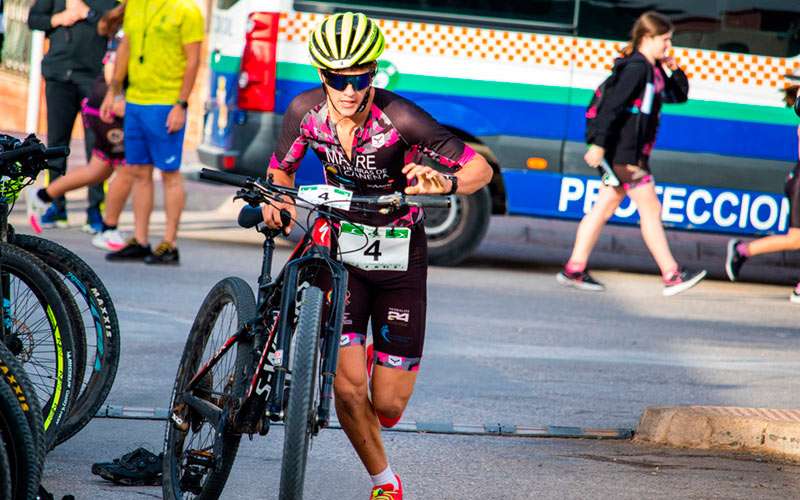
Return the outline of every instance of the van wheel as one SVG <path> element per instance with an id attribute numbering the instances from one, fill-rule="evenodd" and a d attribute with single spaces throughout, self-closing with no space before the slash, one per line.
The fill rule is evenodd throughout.
<path id="1" fill-rule="evenodd" d="M 491 198 L 488 186 L 470 195 L 451 195 L 451 208 L 426 208 L 425 228 L 428 242 L 428 259 L 430 264 L 449 266 L 456 265 L 471 255 L 478 246 L 487 232 L 491 211 Z"/>

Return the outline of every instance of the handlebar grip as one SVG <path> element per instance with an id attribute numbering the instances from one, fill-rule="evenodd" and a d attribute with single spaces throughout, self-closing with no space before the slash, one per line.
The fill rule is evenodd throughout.
<path id="1" fill-rule="evenodd" d="M 281 209 L 280 213 L 280 217 L 282 225 L 284 228 L 289 226 L 292 221 L 291 217 L 291 213 L 287 210 L 285 209 Z"/>
<path id="2" fill-rule="evenodd" d="M 220 183 L 244 188 L 248 188 L 248 182 L 252 179 L 247 176 L 203 168 L 200 172 L 199 176 L 201 179 L 208 180 Z"/>
<path id="3" fill-rule="evenodd" d="M 45 150 L 44 145 L 40 144 L 32 144 L 34 145 L 25 146 L 4 152 L 0 152 L 0 163 L 10 163 L 25 158 L 25 157 L 37 154 L 42 154 Z"/>
<path id="4" fill-rule="evenodd" d="M 243 228 L 248 229 L 254 227 L 260 223 L 264 222 L 262 209 L 260 206 L 256 207 L 245 205 L 241 210 L 238 217 L 238 224 Z"/>
<path id="5" fill-rule="evenodd" d="M 406 196 L 406 202 L 428 208 L 449 208 L 451 205 L 451 196 L 420 195 Z"/>
<path id="6" fill-rule="evenodd" d="M 54 147 L 51 147 L 44 150 L 44 159 L 51 159 L 66 158 L 70 153 L 70 148 L 66 146 L 58 146 Z"/>

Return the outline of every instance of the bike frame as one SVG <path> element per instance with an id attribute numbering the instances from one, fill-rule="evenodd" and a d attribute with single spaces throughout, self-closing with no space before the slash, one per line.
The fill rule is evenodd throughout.
<path id="1" fill-rule="evenodd" d="M 181 395 L 183 401 L 200 414 L 220 433 L 229 421 L 235 432 L 251 433 L 258 431 L 265 434 L 269 424 L 265 421 L 258 427 L 264 416 L 275 422 L 284 418 L 285 389 L 290 381 L 290 359 L 293 319 L 301 270 L 315 263 L 330 269 L 331 278 L 326 295 L 327 315 L 321 334 L 320 398 L 314 432 L 329 425 L 330 408 L 333 397 L 333 385 L 338 359 L 339 340 L 343 323 L 348 273 L 343 264 L 332 257 L 332 237 L 333 223 L 327 215 L 320 215 L 292 253 L 283 269 L 273 281 L 270 275 L 275 236 L 280 232 L 263 227 L 259 231 L 265 235 L 261 273 L 259 279 L 257 316 L 229 338 L 193 377 Z M 250 337 L 255 339 L 255 352 L 260 352 L 260 357 L 243 398 L 227 408 L 221 408 L 191 393 L 199 382 L 240 339 Z"/>

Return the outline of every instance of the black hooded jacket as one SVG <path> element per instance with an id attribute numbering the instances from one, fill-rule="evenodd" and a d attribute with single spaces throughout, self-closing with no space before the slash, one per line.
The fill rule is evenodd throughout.
<path id="1" fill-rule="evenodd" d="M 641 53 L 637 52 L 630 56 L 616 59 L 613 71 L 614 77 L 606 88 L 587 139 L 588 143 L 604 147 L 606 151 L 606 159 L 613 164 L 638 164 L 641 159 L 647 160 L 650 145 L 655 141 L 662 103 L 681 103 L 687 101 L 689 86 L 687 77 L 681 69 L 677 69 L 669 75 L 660 64 L 653 66 Z M 664 82 L 664 89 L 659 93 L 654 92 L 654 71 L 661 72 Z"/>
<path id="2" fill-rule="evenodd" d="M 51 27 L 51 17 L 66 9 L 66 0 L 36 0 L 29 12 L 28 25 L 31 29 L 44 31 L 50 42 L 50 47 L 42 62 L 42 74 L 46 80 L 82 82 L 92 82 L 102 70 L 102 60 L 106 51 L 107 39 L 97 34 L 97 23 L 105 12 L 116 6 L 117 0 L 83 0 L 91 10 L 88 18 L 68 27 L 60 26 L 55 28 Z"/>

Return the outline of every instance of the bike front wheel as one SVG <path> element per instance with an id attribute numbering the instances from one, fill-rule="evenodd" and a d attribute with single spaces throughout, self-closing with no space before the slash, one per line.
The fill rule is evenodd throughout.
<path id="1" fill-rule="evenodd" d="M 79 337 L 74 333 L 76 305 L 63 284 L 48 273 L 46 264 L 33 255 L 12 245 L 0 243 L 1 270 L 0 280 L 3 291 L 3 308 L 6 336 L 2 340 L 26 371 L 37 395 L 43 414 L 46 447 L 50 449 L 53 445 L 73 403 L 76 389 L 81 383 L 85 349 L 83 334 Z"/>
<path id="2" fill-rule="evenodd" d="M 241 435 L 226 429 L 226 422 L 210 422 L 183 401 L 186 388 L 195 375 L 244 324 L 256 316 L 256 306 L 252 291 L 247 283 L 238 278 L 226 278 L 215 285 L 203 301 L 190 332 L 176 378 L 171 401 L 172 421 L 168 422 L 166 427 L 163 467 L 163 499 L 215 499 L 220 497 L 237 453 Z M 233 400 L 243 395 L 246 382 L 246 372 L 252 353 L 252 340 L 240 338 L 203 377 L 191 392 L 192 396 L 202 399 L 223 410 L 223 420 Z"/>
<path id="3" fill-rule="evenodd" d="M 287 500 L 299 500 L 303 498 L 304 478 L 311 435 L 316 433 L 316 410 L 319 402 L 318 398 L 320 350 L 319 344 L 323 303 L 323 293 L 318 287 L 310 287 L 303 292 L 295 334 L 291 365 L 291 379 L 284 431 L 284 443 L 279 498 Z"/>
<path id="4" fill-rule="evenodd" d="M 88 264 L 70 250 L 54 242 L 35 236 L 20 234 L 14 234 L 11 240 L 12 244 L 32 253 L 54 269 L 80 309 L 80 320 L 76 322 L 79 329 L 75 334 L 85 336 L 87 362 L 85 364 L 82 385 L 75 390 L 76 398 L 64 423 L 60 429 L 56 444 L 66 441 L 86 426 L 103 404 L 114 382 L 120 354 L 120 336 L 117 316 L 110 294 L 101 280 Z"/>

